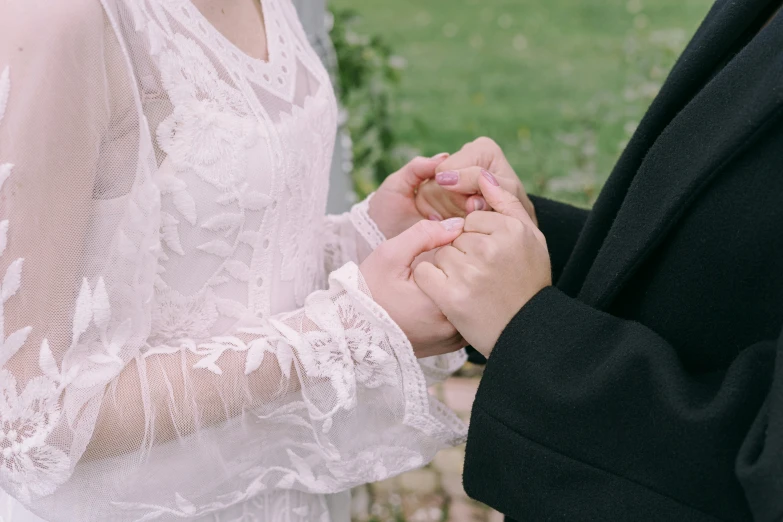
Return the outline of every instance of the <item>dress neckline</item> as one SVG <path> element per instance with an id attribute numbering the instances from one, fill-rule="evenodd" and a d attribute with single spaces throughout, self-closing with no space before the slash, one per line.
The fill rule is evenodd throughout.
<path id="1" fill-rule="evenodd" d="M 277 38 L 272 37 L 272 27 L 276 25 L 279 27 L 279 19 L 276 23 L 272 18 L 272 14 L 275 10 L 271 0 L 257 0 L 260 6 L 261 12 L 261 22 L 265 40 L 266 48 L 266 59 L 264 59 L 252 56 L 235 44 L 212 23 L 191 0 L 186 0 L 194 15 L 200 23 L 205 24 L 218 40 L 220 40 L 227 49 L 240 55 L 244 61 L 254 63 L 260 66 L 270 66 L 275 60 L 277 52 Z"/>
<path id="2" fill-rule="evenodd" d="M 169 12 L 183 23 L 185 27 L 196 35 L 219 56 L 235 81 L 241 82 L 240 78 L 244 78 L 288 101 L 292 100 L 294 89 L 295 58 L 301 49 L 288 30 L 285 15 L 277 0 L 259 0 L 262 8 L 267 42 L 267 61 L 251 56 L 238 47 L 219 31 L 190 0 L 160 0 L 168 6 Z"/>

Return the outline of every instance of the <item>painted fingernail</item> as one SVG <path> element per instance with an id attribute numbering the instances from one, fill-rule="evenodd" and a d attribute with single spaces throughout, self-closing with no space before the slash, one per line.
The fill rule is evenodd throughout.
<path id="1" fill-rule="evenodd" d="M 447 171 L 436 174 L 436 181 L 439 185 L 448 186 L 457 184 L 459 180 L 459 173 L 455 171 Z"/>
<path id="2" fill-rule="evenodd" d="M 482 198 L 475 198 L 473 201 L 474 211 L 481 211 L 485 209 L 486 207 L 486 203 L 484 199 Z"/>
<path id="3" fill-rule="evenodd" d="M 488 171 L 482 168 L 481 172 L 484 177 L 493 185 L 495 186 L 499 186 L 499 184 L 495 176 Z"/>
<path id="4" fill-rule="evenodd" d="M 449 155 L 449 153 L 448 152 L 444 152 L 435 155 L 431 157 L 431 160 L 441 160 L 446 159 Z"/>
<path id="5" fill-rule="evenodd" d="M 448 231 L 454 231 L 452 230 L 462 229 L 464 226 L 465 220 L 462 218 L 451 218 L 440 222 L 443 227 Z"/>
<path id="6" fill-rule="evenodd" d="M 434 213 L 430 215 L 428 219 L 432 221 L 441 221 L 444 219 L 439 215 Z"/>

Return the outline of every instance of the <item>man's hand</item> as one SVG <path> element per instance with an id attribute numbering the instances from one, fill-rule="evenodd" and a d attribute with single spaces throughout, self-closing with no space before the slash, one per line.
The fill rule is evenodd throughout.
<path id="1" fill-rule="evenodd" d="M 430 158 L 416 157 L 398 171 L 390 175 L 377 190 L 370 203 L 369 214 L 387 239 L 393 238 L 419 221 L 425 219 L 433 218 L 439 220 L 444 218 L 435 215 L 433 210 L 423 206 L 422 212 L 416 207 L 415 197 L 418 187 L 425 181 L 434 177 L 436 173 L 436 168 L 448 157 L 448 153 L 442 153 Z"/>
<path id="2" fill-rule="evenodd" d="M 538 229 L 519 200 L 501 187 L 495 177 L 487 172 L 479 178 L 478 183 L 486 202 L 498 212 L 472 212 L 466 219 L 463 234 L 453 241 L 452 246 L 445 246 L 437 251 L 434 263 L 423 262 L 416 267 L 414 276 L 417 284 L 439 307 L 464 338 L 481 353 L 488 357 L 502 332 L 513 317 L 539 291 L 552 284 L 550 259 L 544 236 Z"/>
<path id="3" fill-rule="evenodd" d="M 442 222 L 422 220 L 396 237 L 383 243 L 361 264 L 360 269 L 375 301 L 382 307 L 401 328 L 412 344 L 417 357 L 422 358 L 452 352 L 464 347 L 466 343 L 436 305 L 419 287 L 413 279 L 411 264 L 420 254 L 451 243 L 462 231 L 465 221 L 459 217 Z"/>
<path id="4" fill-rule="evenodd" d="M 504 155 L 499 145 L 489 138 L 482 137 L 463 146 L 459 152 L 446 159 L 437 166 L 435 181 L 427 181 L 420 186 L 416 196 L 416 205 L 422 215 L 434 214 L 441 217 L 464 216 L 474 211 L 488 210 L 485 199 L 480 195 L 479 183 L 483 170 L 492 172 L 502 187 L 516 197 L 522 204 L 536 226 L 538 225 L 534 207 L 518 177 Z"/>

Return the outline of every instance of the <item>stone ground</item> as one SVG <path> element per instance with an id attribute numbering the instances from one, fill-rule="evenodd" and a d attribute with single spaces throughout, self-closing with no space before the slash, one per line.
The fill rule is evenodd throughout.
<path id="1" fill-rule="evenodd" d="M 462 473 L 465 445 L 440 452 L 431 464 L 422 469 L 412 471 L 384 481 L 353 489 L 353 522 L 503 522 L 503 516 L 484 505 L 468 498 L 462 487 Z M 459 374 L 434 389 L 435 394 L 464 419 L 468 421 L 480 376 L 480 369 L 469 365 Z"/>

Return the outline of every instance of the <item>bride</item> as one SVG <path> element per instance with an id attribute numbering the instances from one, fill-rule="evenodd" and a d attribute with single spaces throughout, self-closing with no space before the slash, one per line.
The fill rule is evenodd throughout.
<path id="1" fill-rule="evenodd" d="M 307 41 L 289 0 L 78 0 L 55 2 L 10 0 L 0 8 L 0 487 L 6 492 L 4 514 L 14 521 L 258 520 L 347 520 L 350 487 L 385 478 L 425 464 L 440 448 L 463 441 L 466 427 L 426 390 L 463 363 L 462 340 L 440 314 L 429 314 L 415 302 L 395 303 L 383 257 L 368 254 L 421 219 L 414 198 L 416 184 L 432 175 L 444 156 L 416 160 L 391 177 L 371 200 L 362 202 L 345 215 L 325 216 L 328 174 L 336 124 L 336 105 L 328 77 Z"/>

